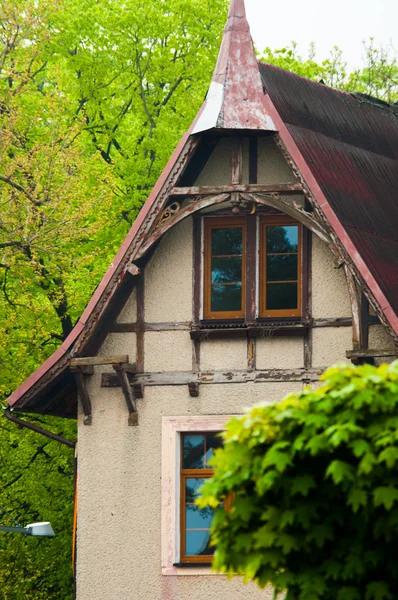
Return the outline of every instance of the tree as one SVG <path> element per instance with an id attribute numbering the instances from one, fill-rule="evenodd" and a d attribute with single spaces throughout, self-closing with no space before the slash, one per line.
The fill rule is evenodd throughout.
<path id="1" fill-rule="evenodd" d="M 322 376 L 323 387 L 290 395 L 279 404 L 254 406 L 243 417 L 231 419 L 224 435 L 224 447 L 216 452 L 213 465 L 216 469 L 214 477 L 203 486 L 199 507 L 216 507 L 232 494 L 232 510 L 217 509 L 214 520 L 212 538 L 217 547 L 214 564 L 215 569 L 254 580 L 262 587 L 271 583 L 277 594 L 287 589 L 286 600 L 389 600 L 397 597 L 398 587 L 396 538 L 398 533 L 398 361 L 391 365 L 354 367 L 342 364 L 331 368 Z"/>
<path id="2" fill-rule="evenodd" d="M 315 46 L 311 43 L 307 59 L 303 59 L 298 53 L 297 46 L 293 41 L 288 47 L 276 50 L 267 47 L 261 57 L 263 61 L 277 66 L 343 91 L 367 94 L 391 104 L 398 101 L 398 62 L 397 55 L 392 47 L 385 47 L 376 48 L 374 38 L 364 42 L 364 65 L 349 72 L 341 50 L 336 45 L 331 51 L 328 58 L 320 63 L 315 61 Z"/>
<path id="3" fill-rule="evenodd" d="M 227 8 L 227 0 L 169 0 L 163 3 L 158 0 L 71 0 L 65 3 L 55 0 L 0 0 L 0 403 L 61 344 L 68 335 L 112 259 L 180 136 L 188 128 L 204 96 L 215 62 Z M 73 502 L 73 451 L 0 420 L 0 505 L 22 524 L 50 518 L 57 534 L 53 540 L 38 540 L 0 533 L 0 597 L 8 600 L 35 599 L 67 600 L 72 597 L 71 568 L 71 541 Z M 28 419 L 72 439 L 76 436 L 75 422 L 32 416 Z M 6 514 L 0 516 L 1 523 L 8 523 Z"/>

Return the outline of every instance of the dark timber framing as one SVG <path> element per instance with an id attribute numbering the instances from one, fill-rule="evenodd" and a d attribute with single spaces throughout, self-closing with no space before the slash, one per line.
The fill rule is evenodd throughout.
<path id="1" fill-rule="evenodd" d="M 308 370 L 302 369 L 295 369 L 291 370 L 285 369 L 280 370 L 276 369 L 265 370 L 209 371 L 202 371 L 198 373 L 194 373 L 190 371 L 175 371 L 155 373 L 148 373 L 132 375 L 128 375 L 131 386 L 138 382 L 142 385 L 155 386 L 177 386 L 181 385 L 185 386 L 194 383 L 203 385 L 218 384 L 249 383 L 286 382 L 313 382 L 318 381 L 320 376 L 326 367 Z M 101 387 L 120 387 L 120 382 L 118 376 L 109 372 L 102 375 Z"/>

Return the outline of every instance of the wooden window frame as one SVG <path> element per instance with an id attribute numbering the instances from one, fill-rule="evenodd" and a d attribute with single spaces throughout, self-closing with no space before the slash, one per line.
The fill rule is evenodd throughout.
<path id="1" fill-rule="evenodd" d="M 246 217 L 204 217 L 204 279 L 203 310 L 205 320 L 216 320 L 239 319 L 245 318 L 246 308 Z M 212 271 L 211 266 L 212 259 L 211 244 L 211 234 L 214 229 L 241 227 L 242 227 L 242 307 L 241 311 L 211 311 L 211 290 L 212 286 L 211 279 L 211 275 Z"/>
<path id="2" fill-rule="evenodd" d="M 185 509 L 186 501 L 186 487 L 185 483 L 187 478 L 192 478 L 209 479 L 214 473 L 214 469 L 202 468 L 204 469 L 185 469 L 182 467 L 183 461 L 183 439 L 184 435 L 202 435 L 206 438 L 207 435 L 217 433 L 221 433 L 222 430 L 210 430 L 212 431 L 185 432 L 181 432 L 180 437 L 180 563 L 187 564 L 207 563 L 211 564 L 214 556 L 213 554 L 209 555 L 186 555 L 186 539 L 185 535 L 186 531 L 186 513 Z"/>
<path id="3" fill-rule="evenodd" d="M 260 224 L 260 239 L 259 246 L 260 250 L 259 303 L 259 317 L 270 319 L 298 317 L 302 317 L 303 295 L 302 285 L 303 273 L 303 228 L 301 223 L 290 217 L 281 215 L 282 216 L 267 216 L 261 217 Z M 267 260 L 266 237 L 266 230 L 267 226 L 285 226 L 287 225 L 294 225 L 298 227 L 298 277 L 297 281 L 298 295 L 298 304 L 296 309 L 266 310 L 266 289 L 267 283 L 266 268 Z"/>

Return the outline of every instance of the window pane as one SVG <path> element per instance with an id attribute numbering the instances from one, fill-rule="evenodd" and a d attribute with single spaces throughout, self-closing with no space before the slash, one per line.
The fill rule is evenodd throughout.
<path id="1" fill-rule="evenodd" d="M 197 469 L 204 468 L 204 435 L 183 435 L 183 446 L 182 469 Z"/>
<path id="2" fill-rule="evenodd" d="M 186 556 L 203 555 L 210 555 L 214 554 L 214 547 L 210 547 L 210 533 L 208 529 L 204 531 L 186 531 Z"/>
<path id="3" fill-rule="evenodd" d="M 199 496 L 199 491 L 200 487 L 204 484 L 204 478 L 186 478 L 186 503 L 194 503 L 196 498 Z"/>
<path id="4" fill-rule="evenodd" d="M 211 236 L 212 256 L 219 255 L 228 255 L 235 254 L 239 255 L 242 254 L 242 236 L 243 232 L 242 227 L 237 228 L 232 228 L 212 229 Z"/>
<path id="5" fill-rule="evenodd" d="M 297 309 L 298 305 L 297 283 L 277 283 L 275 284 L 267 284 L 267 299 L 266 305 L 267 310 L 274 310 Z"/>
<path id="6" fill-rule="evenodd" d="M 209 528 L 214 514 L 214 511 L 210 508 L 201 509 L 194 505 L 187 505 L 186 508 L 186 529 L 205 529 Z"/>
<path id="7" fill-rule="evenodd" d="M 242 304 L 242 287 L 241 283 L 236 285 L 227 285 L 229 286 L 220 285 L 212 286 L 211 291 L 211 312 L 240 311 Z"/>
<path id="8" fill-rule="evenodd" d="M 281 253 L 298 252 L 298 226 L 270 226 L 266 227 L 266 232 L 267 238 L 266 243 L 267 249 L 267 253 Z"/>
<path id="9" fill-rule="evenodd" d="M 206 435 L 206 467 L 209 460 L 213 457 L 214 453 L 213 451 L 218 448 L 222 447 L 223 443 L 223 439 L 217 434 L 210 434 Z"/>
<path id="10" fill-rule="evenodd" d="M 267 281 L 281 281 L 298 280 L 298 254 L 292 254 L 290 255 L 267 255 Z"/>
<path id="11" fill-rule="evenodd" d="M 236 257 L 234 258 L 212 258 L 212 283 L 219 283 L 242 282 L 242 257 Z"/>

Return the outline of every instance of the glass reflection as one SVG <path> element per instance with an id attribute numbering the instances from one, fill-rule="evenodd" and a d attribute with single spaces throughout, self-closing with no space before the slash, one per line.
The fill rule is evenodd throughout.
<path id="1" fill-rule="evenodd" d="M 183 435 L 183 449 L 182 468 L 187 469 L 193 469 L 204 468 L 204 435 Z"/>
<path id="2" fill-rule="evenodd" d="M 236 257 L 216 258 L 212 257 L 212 283 L 232 283 L 241 282 L 242 278 L 242 257 Z"/>
<path id="3" fill-rule="evenodd" d="M 230 228 L 212 229 L 211 234 L 211 244 L 212 256 L 229 255 L 238 255 L 242 254 L 242 237 L 243 231 L 241 227 L 239 228 Z"/>
<path id="4" fill-rule="evenodd" d="M 277 283 L 273 284 L 267 284 L 266 303 L 266 308 L 269 310 L 278 310 L 297 309 L 298 305 L 298 288 L 297 283 Z"/>
<path id="5" fill-rule="evenodd" d="M 216 434 L 208 434 L 206 437 L 206 453 L 205 458 L 206 462 L 206 466 L 208 466 L 208 462 L 214 455 L 214 450 L 215 450 L 222 447 L 223 443 L 222 437 L 220 435 Z"/>
<path id="6" fill-rule="evenodd" d="M 266 228 L 267 236 L 266 243 L 267 249 L 267 253 L 293 253 L 298 251 L 298 226 L 269 226 Z"/>
<path id="7" fill-rule="evenodd" d="M 214 514 L 213 510 L 209 508 L 201 509 L 195 505 L 186 505 L 186 529 L 203 529 L 210 528 L 211 522 Z"/>
<path id="8" fill-rule="evenodd" d="M 242 304 L 242 284 L 237 284 L 235 285 L 213 285 L 211 289 L 211 312 L 230 311 L 240 311 Z"/>
<path id="9" fill-rule="evenodd" d="M 204 484 L 204 478 L 186 478 L 186 504 L 194 503 L 199 494 L 200 487 Z"/>
<path id="10" fill-rule="evenodd" d="M 209 530 L 199 531 L 192 531 L 187 530 L 186 533 L 186 552 L 187 556 L 204 555 L 210 555 L 214 554 L 215 549 L 210 544 L 210 534 Z"/>
<path id="11" fill-rule="evenodd" d="M 267 255 L 267 281 L 296 281 L 298 278 L 298 254 L 293 254 L 289 255 Z"/>

